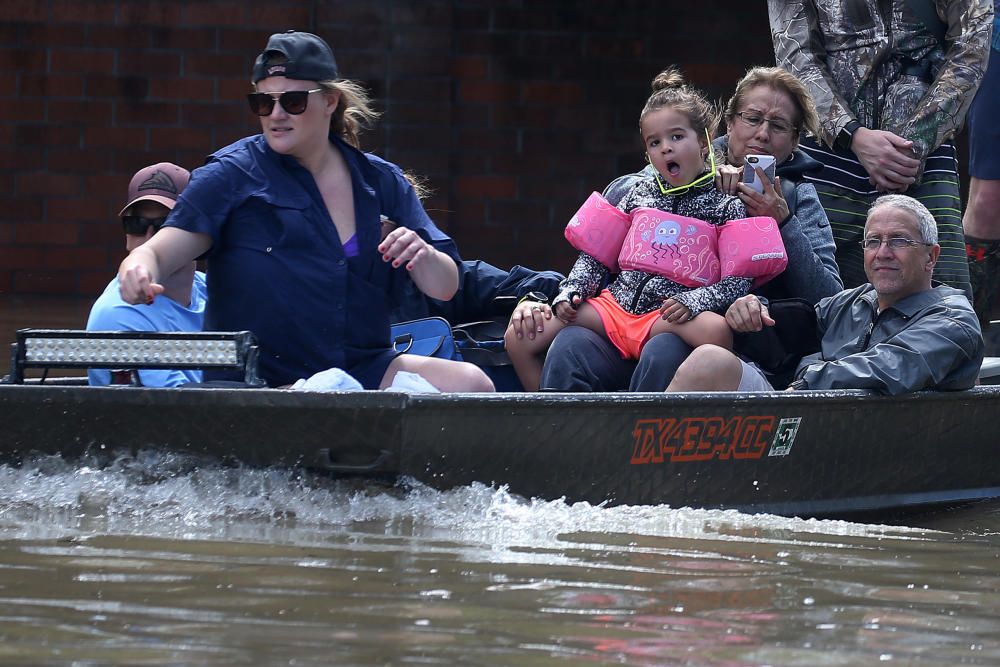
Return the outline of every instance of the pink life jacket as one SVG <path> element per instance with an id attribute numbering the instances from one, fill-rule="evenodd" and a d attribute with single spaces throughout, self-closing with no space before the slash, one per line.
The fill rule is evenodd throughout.
<path id="1" fill-rule="evenodd" d="M 788 259 L 780 234 L 779 225 L 774 218 L 761 216 L 728 221 L 719 228 L 718 245 L 722 277 L 736 276 L 754 279 L 753 287 L 758 287 L 780 274 L 787 266 Z"/>
<path id="2" fill-rule="evenodd" d="M 632 211 L 632 225 L 619 253 L 618 262 L 622 269 L 639 270 L 662 276 L 687 287 L 697 287 L 716 283 L 721 278 L 716 226 L 698 219 L 649 208 L 637 208 Z"/>
<path id="3" fill-rule="evenodd" d="M 593 192 L 571 219 L 565 229 L 564 236 L 573 247 L 589 254 L 610 269 L 612 273 L 619 273 L 618 254 L 629 228 L 630 216 L 611 204 L 597 192 Z"/>
<path id="4" fill-rule="evenodd" d="M 616 273 L 621 269 L 643 271 L 662 276 L 688 287 L 697 287 L 714 284 L 723 277 L 736 276 L 754 279 L 754 287 L 764 284 L 782 272 L 787 265 L 787 257 L 776 221 L 768 216 L 732 220 L 719 227 L 695 218 L 651 208 L 636 208 L 628 215 L 610 204 L 599 194 L 594 191 L 572 218 L 563 233 L 573 247 L 589 254 Z"/>

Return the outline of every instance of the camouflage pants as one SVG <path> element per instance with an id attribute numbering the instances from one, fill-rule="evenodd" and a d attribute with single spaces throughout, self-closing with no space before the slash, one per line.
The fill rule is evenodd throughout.
<path id="1" fill-rule="evenodd" d="M 991 319 L 1000 285 L 1000 241 L 984 240 L 966 236 L 966 250 L 973 295 L 973 304 L 983 330 L 987 328 Z"/>

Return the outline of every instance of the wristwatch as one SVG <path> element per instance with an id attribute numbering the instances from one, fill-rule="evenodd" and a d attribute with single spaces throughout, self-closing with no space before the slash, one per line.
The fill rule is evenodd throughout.
<path id="1" fill-rule="evenodd" d="M 836 138 L 834 143 L 836 147 L 846 151 L 850 150 L 854 135 L 862 126 L 860 122 L 856 120 L 851 120 L 841 129 Z"/>
<path id="2" fill-rule="evenodd" d="M 518 304 L 526 301 L 535 302 L 546 304 L 549 300 L 548 296 L 544 293 L 539 291 L 530 291 L 519 299 Z"/>
<path id="3" fill-rule="evenodd" d="M 808 385 L 805 379 L 801 378 L 792 381 L 788 386 L 788 388 L 796 390 L 803 390 L 808 389 Z"/>

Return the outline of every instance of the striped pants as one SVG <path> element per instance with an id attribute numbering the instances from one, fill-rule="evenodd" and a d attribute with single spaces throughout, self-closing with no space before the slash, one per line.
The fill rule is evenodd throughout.
<path id="1" fill-rule="evenodd" d="M 803 140 L 801 148 L 824 165 L 823 169 L 805 176 L 805 180 L 814 183 L 822 205 L 830 221 L 837 249 L 836 257 L 845 289 L 868 282 L 864 269 L 861 242 L 868 209 L 881 193 L 875 191 L 864 169 L 852 153 L 829 149 L 810 137 Z M 921 201 L 935 217 L 941 252 L 932 279 L 964 291 L 971 300 L 972 296 L 962 223 L 962 211 L 956 154 L 953 145 L 942 145 L 927 158 L 921 184 L 904 193 Z"/>

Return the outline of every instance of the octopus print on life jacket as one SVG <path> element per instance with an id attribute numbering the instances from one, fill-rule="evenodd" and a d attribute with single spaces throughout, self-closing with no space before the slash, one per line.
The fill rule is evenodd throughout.
<path id="1" fill-rule="evenodd" d="M 612 206 L 595 191 L 566 226 L 565 235 L 572 246 L 592 256 L 614 272 L 621 270 L 638 270 L 662 276 L 688 287 L 697 287 L 717 283 L 722 277 L 735 276 L 753 278 L 756 287 L 781 273 L 788 263 L 778 225 L 773 218 L 759 217 L 729 221 L 718 227 L 702 220 L 650 208 L 636 208 L 629 215 Z"/>

